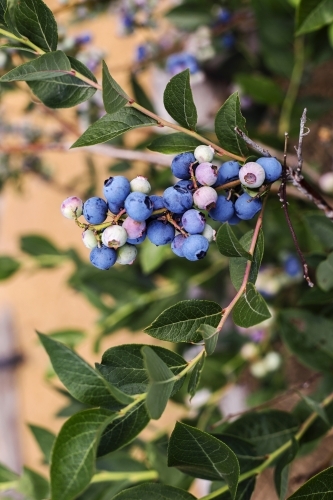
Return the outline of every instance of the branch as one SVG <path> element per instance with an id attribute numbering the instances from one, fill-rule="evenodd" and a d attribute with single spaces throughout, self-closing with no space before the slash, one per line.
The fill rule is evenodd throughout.
<path id="1" fill-rule="evenodd" d="M 271 155 L 268 150 L 267 150 L 263 148 L 248 137 L 239 127 L 235 127 L 234 129 L 239 136 L 253 149 L 260 153 L 262 156 L 267 157 L 271 157 Z"/>

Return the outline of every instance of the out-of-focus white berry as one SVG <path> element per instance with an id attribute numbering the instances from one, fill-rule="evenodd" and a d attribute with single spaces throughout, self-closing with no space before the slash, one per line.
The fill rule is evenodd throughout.
<path id="1" fill-rule="evenodd" d="M 116 249 L 122 246 L 126 243 L 128 236 L 127 231 L 121 226 L 117 225 L 113 225 L 108 227 L 103 231 L 102 236 L 102 241 L 105 246 Z"/>
<path id="2" fill-rule="evenodd" d="M 277 370 L 281 365 L 282 361 L 281 356 L 280 354 L 274 351 L 267 353 L 263 360 L 265 364 L 267 372 L 271 372 Z"/>
<path id="3" fill-rule="evenodd" d="M 216 237 L 216 231 L 210 225 L 206 223 L 203 231 L 201 234 L 210 242 L 215 241 Z"/>
<path id="4" fill-rule="evenodd" d="M 194 155 L 196 159 L 199 163 L 210 162 L 213 160 L 214 154 L 214 149 L 212 146 L 200 145 L 194 150 Z"/>
<path id="5" fill-rule="evenodd" d="M 123 265 L 131 265 L 134 261 L 137 255 L 137 249 L 134 245 L 126 244 L 122 246 L 121 246 L 118 251 L 116 263 Z"/>
<path id="6" fill-rule="evenodd" d="M 327 172 L 320 177 L 318 183 L 321 190 L 326 193 L 333 193 L 333 172 Z"/>
<path id="7" fill-rule="evenodd" d="M 254 162 L 248 162 L 241 167 L 239 171 L 239 177 L 241 184 L 249 188 L 258 188 L 264 183 L 266 174 L 264 169 L 258 163 Z"/>
<path id="8" fill-rule="evenodd" d="M 240 351 L 240 354 L 243 359 L 247 361 L 252 361 L 256 359 L 259 353 L 259 350 L 258 345 L 252 342 L 247 342 L 247 343 L 243 345 Z"/>
<path id="9" fill-rule="evenodd" d="M 142 176 L 137 176 L 137 177 L 130 181 L 130 183 L 131 191 L 136 192 L 141 192 L 145 194 L 149 194 L 151 190 L 151 186 L 149 182 L 146 177 Z"/>
<path id="10" fill-rule="evenodd" d="M 61 205 L 61 211 L 64 217 L 65 217 L 69 219 L 75 219 L 81 216 L 83 212 L 83 203 L 81 199 L 77 197 L 73 196 L 64 200 Z"/>
<path id="11" fill-rule="evenodd" d="M 88 249 L 92 249 L 96 247 L 98 243 L 97 239 L 93 231 L 88 229 L 82 233 L 82 240 L 84 244 Z"/>
<path id="12" fill-rule="evenodd" d="M 263 359 L 254 363 L 250 366 L 250 371 L 252 375 L 256 378 L 262 378 L 266 376 L 268 371 L 267 370 L 266 364 Z"/>
<path id="13" fill-rule="evenodd" d="M 193 195 L 193 201 L 196 206 L 200 209 L 209 209 L 214 207 L 218 197 L 218 195 L 215 189 L 209 186 L 203 186 L 196 190 Z"/>

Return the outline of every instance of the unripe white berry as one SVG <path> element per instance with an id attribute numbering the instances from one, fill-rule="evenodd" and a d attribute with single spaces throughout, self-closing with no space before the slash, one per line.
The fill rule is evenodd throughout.
<path id="1" fill-rule="evenodd" d="M 240 168 L 239 173 L 239 177 L 241 184 L 249 188 L 258 188 L 264 183 L 266 174 L 264 169 L 258 163 L 254 162 L 250 162 L 245 164 Z"/>
<path id="2" fill-rule="evenodd" d="M 97 239 L 93 231 L 88 229 L 82 233 L 82 240 L 84 244 L 88 249 L 92 249 L 96 247 L 98 243 Z"/>
<path id="3" fill-rule="evenodd" d="M 108 227 L 103 231 L 102 236 L 102 241 L 105 246 L 116 249 L 122 246 L 126 243 L 128 236 L 127 231 L 121 226 L 117 225 L 113 225 Z"/>
<path id="4" fill-rule="evenodd" d="M 200 209 L 209 209 L 214 207 L 216 203 L 218 196 L 216 190 L 211 187 L 207 186 L 203 186 L 196 190 L 193 195 L 193 201 L 196 206 Z"/>
<path id="5" fill-rule="evenodd" d="M 207 162 L 211 162 L 213 160 L 214 154 L 214 149 L 212 146 L 200 145 L 194 150 L 194 155 L 196 159 L 199 163 Z"/>
<path id="6" fill-rule="evenodd" d="M 267 369 L 266 364 L 263 359 L 254 363 L 250 366 L 250 371 L 253 376 L 257 378 L 262 378 L 266 376 L 267 374 Z"/>
<path id="7" fill-rule="evenodd" d="M 326 193 L 333 193 L 333 172 L 327 172 L 320 177 L 318 183 L 321 190 Z"/>
<path id="8" fill-rule="evenodd" d="M 149 194 L 151 190 L 151 186 L 149 182 L 146 177 L 142 176 L 137 176 L 137 177 L 130 181 L 130 185 L 132 193 L 133 192 L 141 192 L 145 194 Z"/>
<path id="9" fill-rule="evenodd" d="M 282 360 L 280 354 L 274 351 L 267 353 L 263 361 L 264 361 L 266 368 L 267 371 L 276 371 L 281 365 Z"/>
<path id="10" fill-rule="evenodd" d="M 137 249 L 134 245 L 126 244 L 121 247 L 120 247 L 118 251 L 116 263 L 123 265 L 131 265 L 134 261 L 137 255 Z"/>
<path id="11" fill-rule="evenodd" d="M 216 237 L 216 230 L 212 228 L 209 224 L 206 223 L 203 231 L 201 234 L 210 242 L 215 241 Z"/>
<path id="12" fill-rule="evenodd" d="M 65 217 L 69 219 L 75 219 L 81 216 L 83 212 L 83 203 L 81 199 L 77 197 L 73 196 L 64 200 L 61 205 L 61 211 L 64 217 Z"/>
<path id="13" fill-rule="evenodd" d="M 240 354 L 243 359 L 247 361 L 252 361 L 256 359 L 259 353 L 259 349 L 257 345 L 255 343 L 251 342 L 247 342 L 247 343 L 243 345 L 240 351 Z"/>

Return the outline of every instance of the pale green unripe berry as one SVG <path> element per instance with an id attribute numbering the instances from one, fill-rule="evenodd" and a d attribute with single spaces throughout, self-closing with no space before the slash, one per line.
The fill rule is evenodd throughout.
<path id="1" fill-rule="evenodd" d="M 203 231 L 201 234 L 210 242 L 215 241 L 216 237 L 216 231 L 210 225 L 206 223 Z"/>
<path id="2" fill-rule="evenodd" d="M 251 342 L 247 342 L 247 343 L 243 345 L 240 351 L 240 354 L 243 359 L 247 361 L 253 361 L 257 358 L 259 353 L 259 349 L 257 345 L 255 343 Z"/>
<path id="3" fill-rule="evenodd" d="M 123 265 L 131 265 L 134 261 L 137 255 L 137 249 L 134 245 L 126 244 L 119 248 L 118 252 L 118 256 L 116 262 L 117 263 Z"/>
<path id="4" fill-rule="evenodd" d="M 145 194 L 149 194 L 151 190 L 151 186 L 149 182 L 146 177 L 142 176 L 137 176 L 137 177 L 130 181 L 130 187 L 132 192 L 141 192 Z"/>
<path id="5" fill-rule="evenodd" d="M 88 229 L 82 233 L 82 240 L 84 244 L 88 249 L 92 249 L 96 247 L 98 243 L 97 239 L 93 231 Z"/>
<path id="6" fill-rule="evenodd" d="M 327 172 L 320 177 L 318 183 L 321 190 L 326 193 L 333 193 L 333 172 Z"/>
<path id="7" fill-rule="evenodd" d="M 265 367 L 266 365 L 266 370 L 270 372 L 272 371 L 276 371 L 281 365 L 282 360 L 280 354 L 274 351 L 267 353 L 264 359 Z"/>
<path id="8" fill-rule="evenodd" d="M 239 178 L 243 186 L 250 188 L 258 188 L 264 183 L 266 174 L 264 169 L 258 163 L 254 162 L 250 162 L 245 164 L 240 168 L 239 173 Z"/>
<path id="9" fill-rule="evenodd" d="M 81 199 L 77 197 L 73 196 L 64 200 L 61 205 L 61 211 L 64 217 L 65 217 L 69 219 L 75 219 L 81 216 L 83 212 L 83 203 Z"/>
<path id="10" fill-rule="evenodd" d="M 267 369 L 266 364 L 263 359 L 254 363 L 250 366 L 250 371 L 252 375 L 256 378 L 262 378 L 266 376 L 268 372 Z"/>
<path id="11" fill-rule="evenodd" d="M 213 160 L 214 154 L 214 150 L 212 146 L 200 145 L 194 150 L 194 155 L 196 159 L 199 163 L 210 162 Z"/>
<path id="12" fill-rule="evenodd" d="M 121 226 L 117 225 L 113 225 L 108 227 L 103 231 L 102 236 L 102 241 L 105 246 L 116 249 L 122 246 L 126 243 L 128 236 L 127 231 Z"/>

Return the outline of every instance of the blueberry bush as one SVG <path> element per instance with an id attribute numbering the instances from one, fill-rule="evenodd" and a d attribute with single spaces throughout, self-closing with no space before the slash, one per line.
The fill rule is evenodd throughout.
<path id="1" fill-rule="evenodd" d="M 68 284 L 83 294 L 101 312 L 94 347 L 98 351 L 101 338 L 123 327 L 147 333 L 147 344 L 125 344 L 108 348 L 94 368 L 75 352 L 75 332 L 52 335 L 37 333 L 70 402 L 59 414 L 68 417 L 57 436 L 42 427 L 30 426 L 50 468 L 48 479 L 27 468 L 21 476 L 0 465 L 0 491 L 18 491 L 30 500 L 191 500 L 195 479 L 206 480 L 207 491 L 200 499 L 244 500 L 257 497 L 255 488 L 266 469 L 274 468 L 272 482 L 278 499 L 332 498 L 333 471 L 331 452 L 296 485 L 288 479 L 291 465 L 321 447 L 333 424 L 333 269 L 333 209 L 324 193 L 332 192 L 330 172 L 320 176 L 320 187 L 308 180 L 307 147 L 310 120 L 322 120 L 330 106 L 330 99 L 305 92 L 309 70 L 332 57 L 333 7 L 327 0 L 230 2 L 185 0 L 169 9 L 166 16 L 172 27 L 171 38 L 139 45 L 131 78 L 133 94 L 129 95 L 118 83 L 103 60 L 101 84 L 94 73 L 101 59 L 78 57 L 78 46 L 89 42 L 89 33 L 68 41 L 60 36 L 54 14 L 42 0 L 0 0 L 0 34 L 7 42 L 3 49 L 5 56 L 0 82 L 8 93 L 16 88 L 17 82 L 26 82 L 33 96 L 50 110 L 73 107 L 88 115 L 87 128 L 70 147 L 78 148 L 107 143 L 120 156 L 123 134 L 144 127 L 149 131 L 149 139 L 134 150 L 134 155 L 158 153 L 163 171 L 152 165 L 141 175 L 131 176 L 129 160 L 110 171 L 102 186 L 65 198 L 60 211 L 80 231 L 91 262 L 83 261 L 74 249 L 61 250 L 40 235 L 23 236 L 22 249 L 46 268 L 70 259 L 75 268 Z M 74 17 L 84 19 L 110 8 L 116 9 L 123 35 L 158 24 L 157 2 L 140 0 L 117 3 L 97 0 L 59 6 L 60 10 L 71 7 Z M 205 102 L 205 92 L 197 99 L 195 89 L 208 74 L 214 87 L 224 73 L 225 90 L 231 90 L 209 121 L 201 124 L 198 110 Z M 154 65 L 170 74 L 162 95 L 166 114 L 159 113 L 139 82 L 140 70 Z M 182 408 L 184 417 L 175 423 L 171 436 L 159 428 L 150 441 L 139 434 L 162 416 L 170 400 Z M 223 397 L 247 384 L 252 389 L 244 407 L 231 413 L 223 403 Z M 9 278 L 21 264 L 9 256 L 0 257 L 1 279 Z M 321 124 L 317 138 L 330 149 L 325 138 L 331 131 Z M 295 381 L 290 375 L 290 359 L 300 374 Z M 3 160 L 10 178 L 10 153 Z M 196 47 L 190 51 L 184 44 L 188 37 Z M 161 345 L 148 343 L 151 336 Z M 16 65 L 18 52 L 23 62 Z"/>

